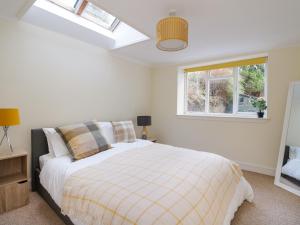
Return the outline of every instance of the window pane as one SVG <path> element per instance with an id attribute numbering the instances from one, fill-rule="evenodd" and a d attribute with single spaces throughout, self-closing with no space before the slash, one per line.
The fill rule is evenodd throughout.
<path id="1" fill-rule="evenodd" d="M 81 15 L 83 17 L 103 27 L 107 29 L 110 29 L 114 22 L 116 18 L 117 17 L 115 17 L 101 9 L 91 3 L 88 3 L 83 12 Z"/>
<path id="2" fill-rule="evenodd" d="M 265 64 L 259 64 L 257 65 L 253 65 L 243 66 L 239 68 L 239 74 L 240 72 L 239 81 L 239 85 L 240 93 L 239 91 L 238 110 L 240 112 L 256 112 L 257 110 L 251 105 L 250 100 L 252 98 L 264 97 L 264 80 L 265 68 Z"/>
<path id="3" fill-rule="evenodd" d="M 227 78 L 229 79 L 214 80 L 210 80 L 209 85 L 210 83 L 209 100 L 209 112 L 212 113 L 232 113 L 233 111 L 233 78 Z"/>
<path id="4" fill-rule="evenodd" d="M 49 0 L 52 2 L 70 11 L 74 11 L 76 4 L 78 0 Z"/>
<path id="5" fill-rule="evenodd" d="M 202 75 L 207 75 L 207 72 L 196 72 L 194 73 L 188 73 L 187 76 L 187 111 L 192 112 L 205 112 L 205 93 L 206 89 L 205 84 L 205 80 Z"/>
<path id="6" fill-rule="evenodd" d="M 218 69 L 212 70 L 210 71 L 210 75 L 213 77 L 230 76 L 233 75 L 233 68 L 221 68 L 223 69 Z"/>

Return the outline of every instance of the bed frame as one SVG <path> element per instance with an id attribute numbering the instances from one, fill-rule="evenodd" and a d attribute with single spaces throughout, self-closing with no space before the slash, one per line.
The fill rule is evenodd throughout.
<path id="1" fill-rule="evenodd" d="M 31 130 L 31 148 L 32 146 L 31 159 L 31 179 L 32 191 L 37 192 L 48 204 L 54 211 L 63 221 L 66 225 L 74 225 L 68 216 L 63 215 L 60 208 L 54 201 L 50 195 L 47 191 L 40 183 L 39 175 L 40 173 L 39 157 L 45 154 L 49 153 L 48 145 L 46 137 L 42 129 L 35 129 Z"/>

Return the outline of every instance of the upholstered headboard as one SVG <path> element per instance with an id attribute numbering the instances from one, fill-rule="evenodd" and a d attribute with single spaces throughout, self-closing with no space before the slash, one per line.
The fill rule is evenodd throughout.
<path id="1" fill-rule="evenodd" d="M 287 162 L 289 158 L 289 152 L 290 148 L 287 144 L 285 147 L 285 150 L 284 155 L 283 162 L 282 166 L 284 166 Z"/>
<path id="2" fill-rule="evenodd" d="M 45 135 L 42 129 L 32 129 L 31 132 L 31 150 L 32 148 L 31 157 L 32 161 L 31 162 L 31 174 L 32 182 L 31 180 L 32 186 L 32 190 L 35 191 L 36 185 L 36 171 L 40 169 L 39 162 L 39 157 L 42 155 L 49 153 L 47 140 Z"/>

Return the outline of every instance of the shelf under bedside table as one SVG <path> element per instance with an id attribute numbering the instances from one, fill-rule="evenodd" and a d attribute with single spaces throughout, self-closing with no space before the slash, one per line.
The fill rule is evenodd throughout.
<path id="1" fill-rule="evenodd" d="M 14 152 L 0 152 L 0 214 L 20 207 L 25 205 L 29 203 L 29 188 L 28 184 L 27 163 L 27 152 L 19 150 L 15 150 Z"/>

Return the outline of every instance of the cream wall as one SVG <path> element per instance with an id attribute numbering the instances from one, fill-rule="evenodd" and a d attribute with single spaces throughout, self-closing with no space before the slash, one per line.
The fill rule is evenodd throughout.
<path id="1" fill-rule="evenodd" d="M 269 76 L 268 85 L 269 107 L 269 121 L 258 121 L 223 119 L 189 119 L 176 117 L 177 75 L 177 66 L 157 68 L 151 71 L 148 67 L 116 57 L 104 50 L 56 33 L 48 31 L 23 23 L 0 21 L 0 107 L 19 107 L 21 112 L 22 125 L 10 128 L 12 141 L 16 147 L 23 147 L 30 153 L 30 129 L 49 126 L 53 126 L 96 119 L 109 120 L 135 119 L 136 115 L 152 113 L 153 121 L 152 132 L 164 143 L 217 153 L 232 159 L 271 170 L 275 167 L 279 145 L 288 86 L 289 82 L 293 80 L 300 80 L 300 72 L 298 68 L 300 57 L 300 48 L 293 48 L 269 51 Z"/>
<path id="2" fill-rule="evenodd" d="M 152 130 L 159 138 L 161 142 L 173 145 L 186 147 L 198 150 L 203 150 L 220 154 L 234 160 L 242 162 L 249 167 L 257 167 L 267 173 L 273 173 L 276 165 L 281 135 L 284 114 L 289 82 L 295 80 L 300 80 L 300 72 L 299 68 L 300 56 L 300 48 L 291 48 L 287 49 L 275 50 L 269 52 L 268 94 L 269 106 L 268 112 L 269 120 L 261 120 L 225 119 L 218 119 L 196 118 L 198 119 L 185 118 L 176 116 L 177 94 L 177 66 L 166 67 L 158 68 L 153 71 L 152 84 L 152 109 L 153 123 Z"/>
<path id="3" fill-rule="evenodd" d="M 151 78 L 150 69 L 142 65 L 127 61 L 113 56 L 107 51 L 62 35 L 23 23 L 0 21 L 0 107 L 16 107 L 20 109 L 22 125 L 10 128 L 12 143 L 17 147 L 24 147 L 30 153 L 30 128 L 48 127 L 96 119 L 108 121 L 112 120 L 135 119 L 137 114 L 150 113 L 151 89 Z"/>

